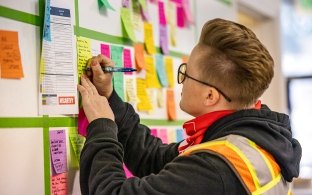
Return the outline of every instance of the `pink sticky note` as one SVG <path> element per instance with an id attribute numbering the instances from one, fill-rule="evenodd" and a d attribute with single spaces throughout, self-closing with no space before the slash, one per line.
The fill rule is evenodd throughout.
<path id="1" fill-rule="evenodd" d="M 151 135 L 152 135 L 156 137 L 158 136 L 157 129 L 151 129 Z"/>
<path id="2" fill-rule="evenodd" d="M 52 169 L 52 175 L 54 175 L 62 173 L 67 172 L 67 163 L 66 144 L 66 137 L 65 130 L 53 130 L 49 132 L 50 140 L 50 146 Z"/>
<path id="3" fill-rule="evenodd" d="M 177 26 L 183 28 L 185 26 L 184 11 L 183 7 L 181 6 L 177 6 L 177 12 L 176 10 L 177 16 Z"/>
<path id="4" fill-rule="evenodd" d="M 85 115 L 83 108 L 81 108 L 79 109 L 78 120 L 78 134 L 79 134 L 85 137 L 87 136 L 87 128 L 89 124 L 89 123 Z"/>
<path id="5" fill-rule="evenodd" d="M 110 46 L 107 44 L 101 44 L 101 54 L 102 54 L 109 58 L 111 57 L 110 54 Z"/>
<path id="6" fill-rule="evenodd" d="M 56 176 L 51 176 L 51 194 L 56 195 L 66 195 L 68 194 L 67 181 L 67 173 L 61 173 L 63 174 L 54 175 Z"/>
<path id="7" fill-rule="evenodd" d="M 158 137 L 162 140 L 163 143 L 168 143 L 167 130 L 165 129 L 159 129 L 158 133 Z"/>
<path id="8" fill-rule="evenodd" d="M 193 23 L 193 19 L 192 14 L 190 8 L 189 0 L 183 0 L 182 7 L 183 5 L 185 16 L 186 16 L 186 20 L 190 23 Z"/>
<path id="9" fill-rule="evenodd" d="M 178 4 L 182 4 L 182 0 L 170 0 L 173 2 Z"/>
<path id="10" fill-rule="evenodd" d="M 124 48 L 123 52 L 123 56 L 124 60 L 123 59 L 124 63 L 124 67 L 127 68 L 131 68 L 133 67 L 132 64 L 131 52 L 130 49 L 128 49 Z M 132 75 L 132 72 L 125 72 L 125 74 L 130 75 Z"/>
<path id="11" fill-rule="evenodd" d="M 129 0 L 122 0 L 122 6 L 128 8 L 129 6 Z"/>
<path id="12" fill-rule="evenodd" d="M 123 168 L 125 172 L 126 176 L 126 178 L 134 177 L 133 176 L 133 175 L 124 164 L 123 167 Z"/>
<path id="13" fill-rule="evenodd" d="M 163 53 L 165 54 L 169 54 L 168 39 L 167 29 L 167 25 L 159 25 L 159 33 L 160 39 L 159 37 L 160 42 L 160 46 L 162 50 Z"/>
<path id="14" fill-rule="evenodd" d="M 159 1 L 158 4 L 158 8 L 159 20 L 159 24 L 164 25 L 166 25 L 167 24 L 166 19 L 165 13 L 164 2 Z"/>

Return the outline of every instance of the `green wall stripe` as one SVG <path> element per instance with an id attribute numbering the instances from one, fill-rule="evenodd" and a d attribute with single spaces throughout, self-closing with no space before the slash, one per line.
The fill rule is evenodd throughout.
<path id="1" fill-rule="evenodd" d="M 49 119 L 48 115 L 44 115 L 42 119 L 43 121 L 43 137 L 44 161 L 44 179 L 45 191 L 45 195 L 50 195 L 51 193 L 51 178 L 50 169 L 50 147 L 49 132 L 49 128 L 50 124 L 49 123 Z"/>
<path id="2" fill-rule="evenodd" d="M 129 39 L 128 38 L 115 36 L 102 33 L 92 30 L 81 27 L 79 27 L 75 26 L 74 31 L 75 29 L 75 34 L 81 36 L 91 39 L 97 40 L 100 41 L 104 41 L 113 44 L 118 44 L 122 45 L 133 46 L 133 42 Z M 187 55 L 187 54 L 179 52 L 173 51 L 169 51 L 169 56 L 180 58 Z M 158 47 L 156 47 L 156 52 L 160 54 L 161 54 L 161 49 Z"/>
<path id="3" fill-rule="evenodd" d="M 80 36 L 79 27 L 79 9 L 78 0 L 75 0 L 74 5 L 75 3 L 75 28 L 74 26 L 75 34 L 78 36 Z M 77 26 L 77 30 L 76 28 Z"/>
<path id="4" fill-rule="evenodd" d="M 77 118 L 75 117 L 1 117 L 0 120 L 0 128 L 44 128 L 48 123 L 48 127 L 77 127 Z M 157 126 L 181 126 L 185 120 L 170 121 L 162 119 L 141 119 L 141 123 L 146 125 Z"/>
<path id="5" fill-rule="evenodd" d="M 8 18 L 14 20 L 30 24 L 37 26 L 40 26 L 42 23 L 43 18 L 42 18 L 39 16 L 35 15 L 20 11 L 9 8 L 8 7 L 0 6 L 0 16 Z"/>

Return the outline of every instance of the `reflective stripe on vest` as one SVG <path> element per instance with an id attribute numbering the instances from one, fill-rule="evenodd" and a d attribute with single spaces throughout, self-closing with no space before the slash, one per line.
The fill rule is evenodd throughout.
<path id="1" fill-rule="evenodd" d="M 194 153 L 203 152 L 213 153 L 223 159 L 231 168 L 237 176 L 246 190 L 248 194 L 257 195 L 261 194 L 268 195 L 287 195 L 291 193 L 288 183 L 282 177 L 279 165 L 275 161 L 271 154 L 264 150 L 248 139 L 244 137 L 236 135 L 230 135 L 211 141 L 193 146 L 190 147 L 180 154 L 180 156 L 187 156 Z"/>

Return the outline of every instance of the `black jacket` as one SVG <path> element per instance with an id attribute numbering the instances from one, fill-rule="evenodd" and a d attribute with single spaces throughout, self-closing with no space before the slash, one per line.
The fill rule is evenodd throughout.
<path id="1" fill-rule="evenodd" d="M 109 101 L 115 115 L 115 122 L 104 118 L 93 121 L 88 127 L 88 135 L 80 158 L 80 182 L 82 194 L 121 195 L 197 195 L 210 194 L 217 195 L 222 194 L 241 195 L 246 193 L 242 185 L 228 165 L 220 158 L 209 153 L 197 153 L 188 157 L 178 156 L 177 150 L 179 143 L 168 144 L 162 144 L 161 140 L 150 135 L 150 128 L 140 124 L 140 119 L 130 104 L 123 102 L 114 91 Z M 301 156 L 301 147 L 297 140 L 292 138 L 289 119 L 287 115 L 270 111 L 265 105 L 260 111 L 254 109 L 238 111 L 215 122 L 207 131 L 202 142 L 204 142 L 232 134 L 242 135 L 250 139 L 273 155 L 281 168 L 283 176 L 288 182 L 299 175 L 299 164 Z M 126 179 L 122 165 L 123 161 L 136 177 Z"/>

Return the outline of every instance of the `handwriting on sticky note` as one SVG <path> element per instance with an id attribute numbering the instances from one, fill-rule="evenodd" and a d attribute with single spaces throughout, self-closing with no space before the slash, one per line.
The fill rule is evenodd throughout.
<path id="1" fill-rule="evenodd" d="M 63 174 L 54 175 L 56 176 L 51 176 L 51 194 L 56 195 L 64 195 L 68 194 L 67 181 L 67 173 L 61 173 Z"/>
<path id="2" fill-rule="evenodd" d="M 19 79 L 23 77 L 24 77 L 21 60 L 21 58 L 18 41 L 18 33 L 13 31 L 8 31 L 0 30 L 0 69 L 1 67 L 0 73 L 0 77 L 2 78 Z"/>
<path id="3" fill-rule="evenodd" d="M 156 73 L 154 58 L 151 56 L 147 56 L 145 57 L 146 71 L 146 83 L 148 88 L 159 88 L 161 87 Z"/>
<path id="4" fill-rule="evenodd" d="M 152 110 L 153 108 L 149 98 L 148 98 L 146 86 L 146 80 L 144 79 L 137 78 L 136 82 L 137 86 L 137 92 L 138 100 L 137 109 L 140 111 L 145 111 L 147 112 Z"/>
<path id="5" fill-rule="evenodd" d="M 91 52 L 91 48 L 90 39 L 82 37 L 77 37 L 77 54 L 78 60 L 77 58 L 78 70 L 78 77 L 79 79 L 84 70 L 87 64 L 88 59 L 92 57 Z"/>
<path id="6" fill-rule="evenodd" d="M 132 58 L 131 51 L 130 49 L 126 49 L 126 47 L 123 51 L 123 57 L 124 61 L 123 59 L 124 63 L 124 68 L 131 68 L 133 67 L 132 62 Z M 126 75 L 132 75 L 132 72 L 125 72 Z"/>
<path id="7" fill-rule="evenodd" d="M 53 130 L 49 132 L 50 138 L 50 146 L 51 158 L 53 169 L 52 167 L 53 172 L 52 176 L 53 175 L 62 173 L 67 172 L 67 163 L 66 144 L 66 139 L 65 130 Z"/>
<path id="8" fill-rule="evenodd" d="M 174 86 L 174 81 L 173 66 L 173 61 L 171 57 L 165 57 L 165 67 L 167 75 L 168 83 L 170 88 L 173 88 Z"/>
<path id="9" fill-rule="evenodd" d="M 135 52 L 135 56 L 136 68 L 140 71 L 141 69 L 145 69 L 144 51 L 144 45 L 141 43 L 136 43 L 134 46 Z"/>

